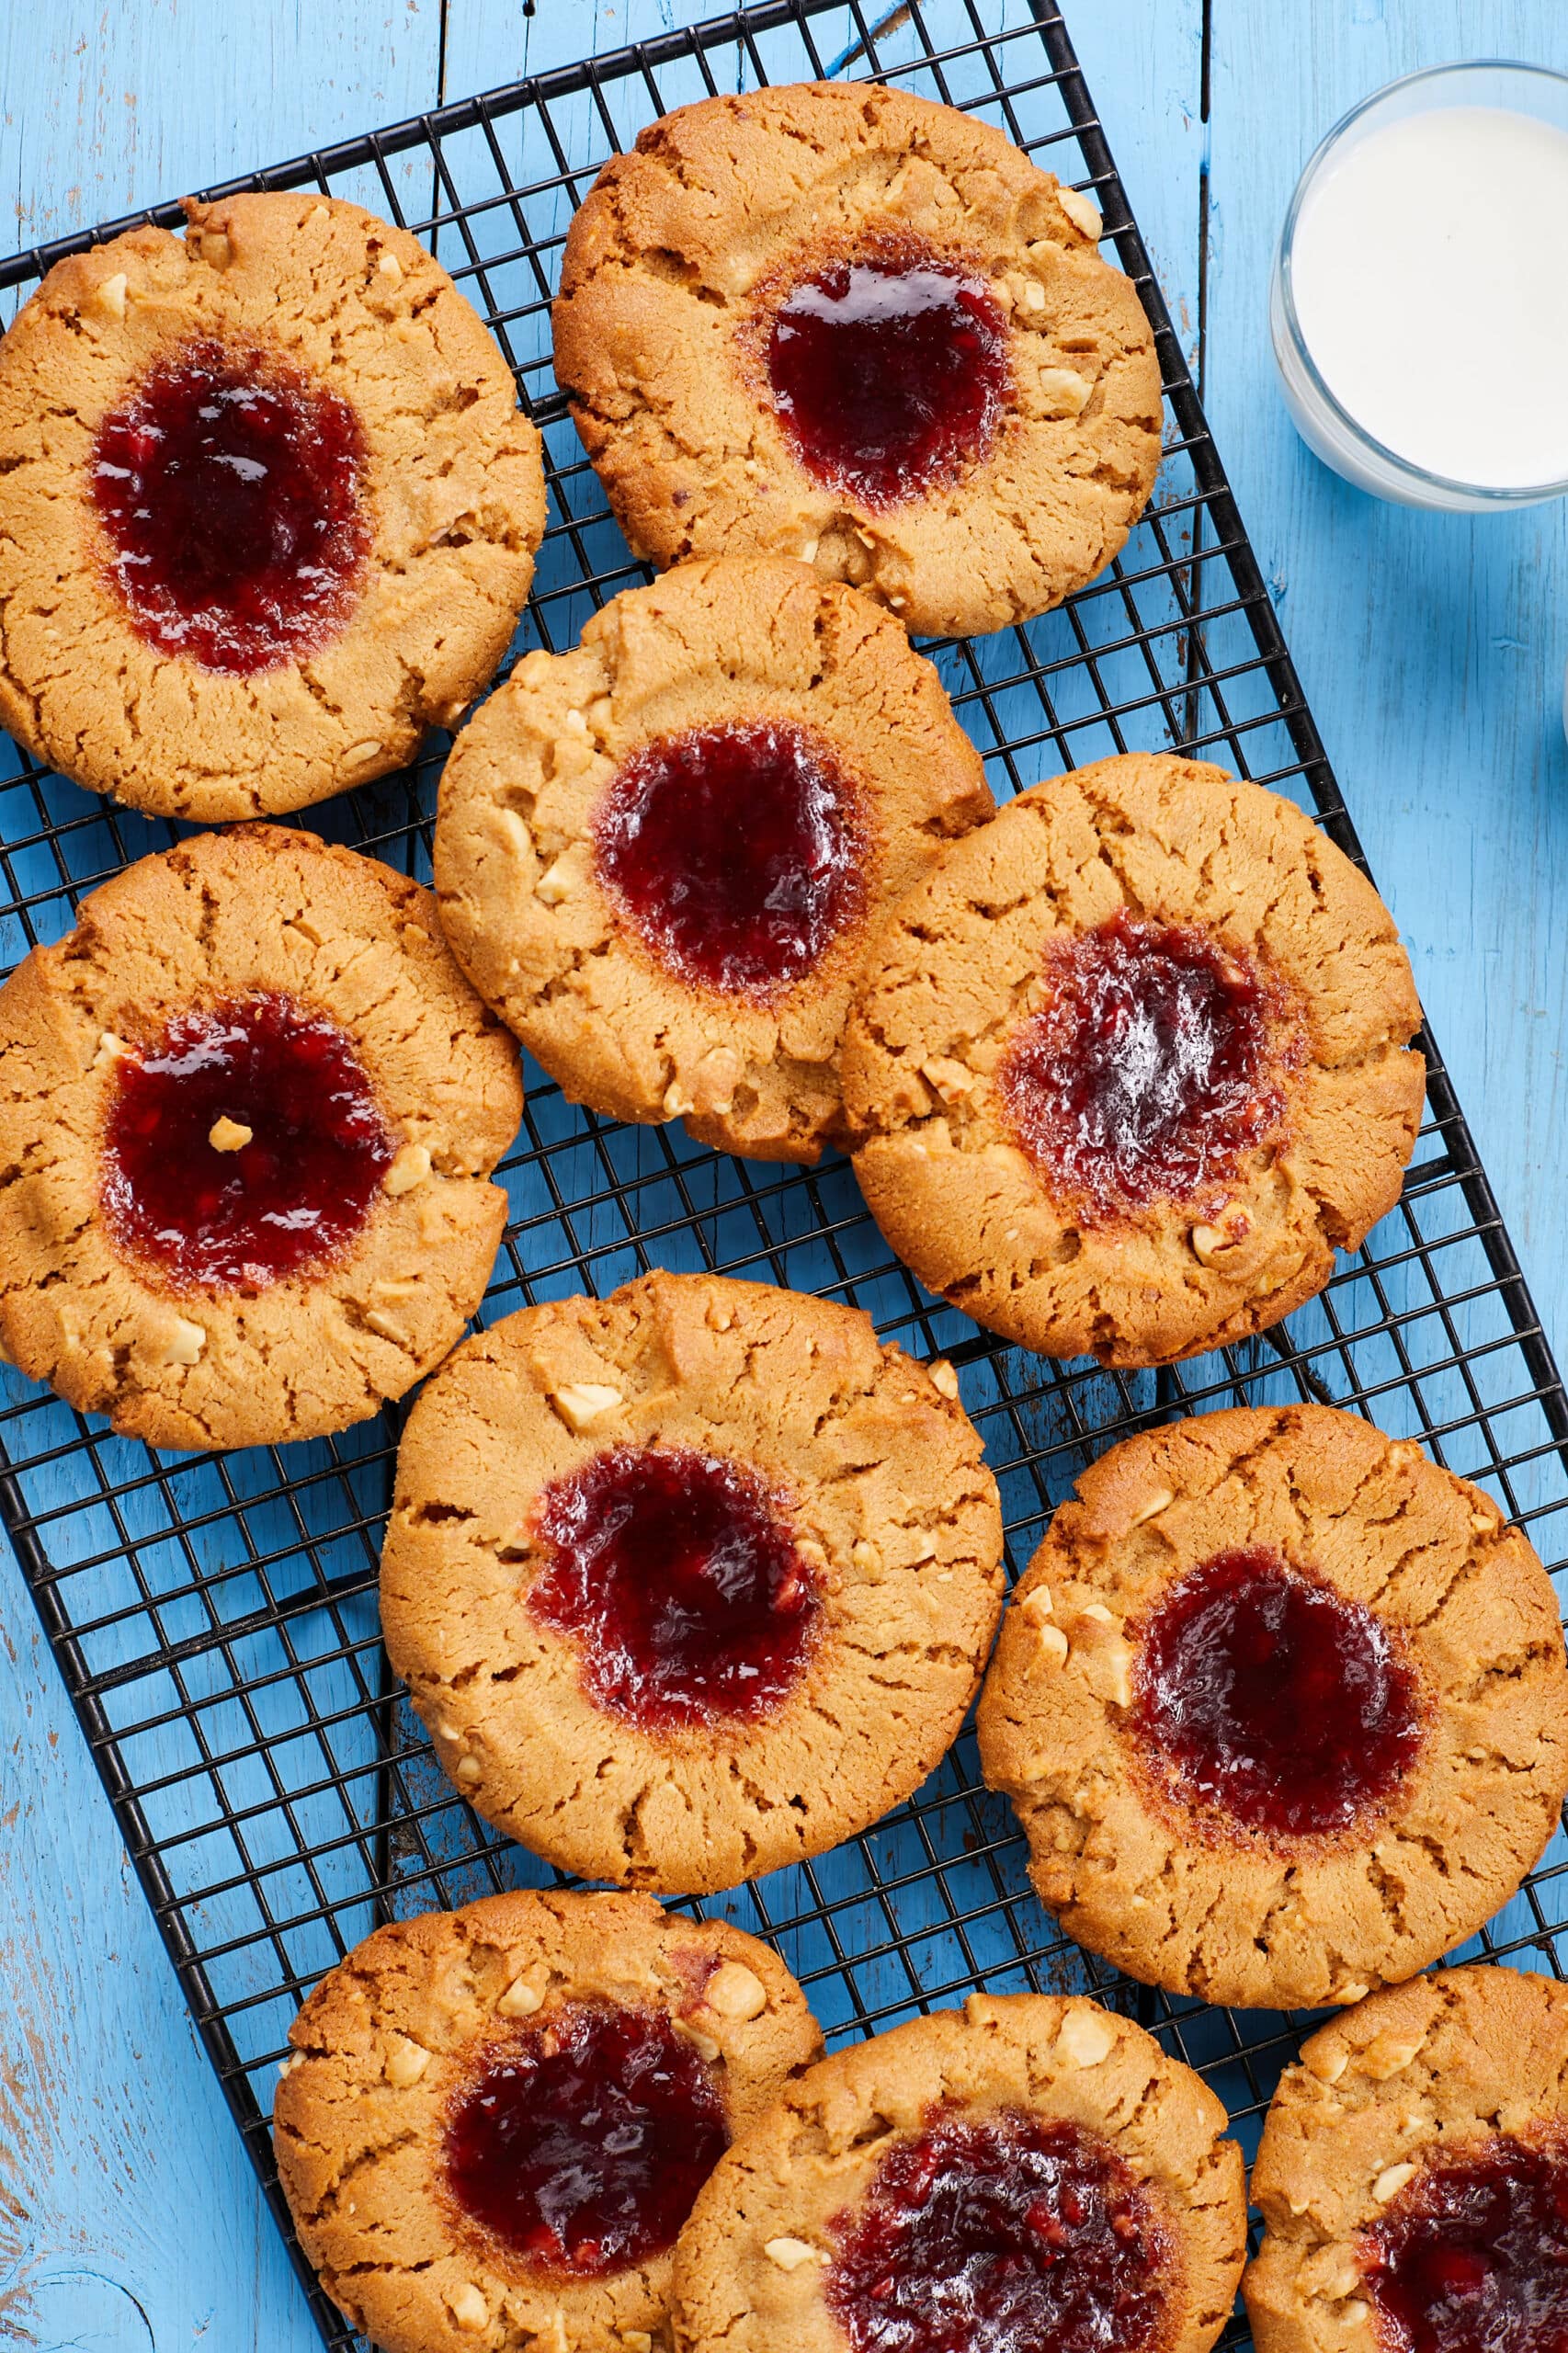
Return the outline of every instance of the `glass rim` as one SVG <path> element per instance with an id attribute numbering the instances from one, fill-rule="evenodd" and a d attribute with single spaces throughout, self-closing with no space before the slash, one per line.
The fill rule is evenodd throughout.
<path id="1" fill-rule="evenodd" d="M 1504 506 L 1522 506 L 1568 495 L 1568 474 L 1534 485 L 1502 485 L 1473 483 L 1435 472 L 1399 453 L 1370 432 L 1340 401 L 1320 371 L 1302 330 L 1295 302 L 1292 272 L 1293 241 L 1304 199 L 1324 167 L 1357 123 L 1391 98 L 1415 86 L 1462 75 L 1490 73 L 1558 85 L 1568 102 L 1568 72 L 1518 59 L 1492 57 L 1456 61 L 1415 70 L 1378 87 L 1350 108 L 1318 142 L 1301 171 L 1284 221 L 1276 253 L 1276 270 L 1283 317 L 1292 349 L 1315 395 L 1352 442 L 1407 483 L 1458 498 Z"/>

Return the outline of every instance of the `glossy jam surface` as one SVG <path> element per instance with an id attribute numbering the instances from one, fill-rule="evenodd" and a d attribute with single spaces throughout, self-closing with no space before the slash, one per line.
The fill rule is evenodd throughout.
<path id="1" fill-rule="evenodd" d="M 765 1715 L 780 1703 L 804 1671 L 821 1607 L 814 1576 L 799 1553 L 778 1500 L 756 1473 L 739 1462 L 682 1448 L 625 1446 L 605 1450 L 544 1491 L 536 1518 L 548 1563 L 529 1591 L 528 1606 L 537 1618 L 576 1643 L 584 1684 L 597 1704 L 651 1731 Z"/>
<path id="2" fill-rule="evenodd" d="M 1160 2332 L 1170 2253 L 1151 2200 L 1109 2146 L 1070 2122 L 1005 2113 L 975 2120 L 939 2114 L 925 2131 L 896 2143 L 876 2170 L 866 2202 L 837 2224 L 837 2244 L 824 2281 L 826 2300 L 855 2353 L 1140 2353 Z"/>
<path id="3" fill-rule="evenodd" d="M 96 437 L 91 474 L 94 497 L 111 551 L 109 566 L 139 633 L 162 650 L 221 672 L 253 674 L 320 649 L 348 617 L 370 540 L 362 491 L 366 455 L 359 422 L 345 400 L 277 358 L 201 339 L 158 361 L 123 407 L 106 417 Z"/>
<path id="4" fill-rule="evenodd" d="M 153 1046 L 119 1060 L 104 1133 L 103 1203 L 111 1232 L 131 1255 L 154 1263 L 176 1287 L 257 1288 L 325 1262 L 349 1244 L 365 1223 L 394 1151 L 368 1080 L 347 1036 L 332 1021 L 277 995 L 261 995 L 179 1016 Z M 210 1139 L 214 1129 L 237 1148 L 219 1149 Z M 232 1131 L 246 1130 L 250 1139 L 239 1144 Z"/>
<path id="5" fill-rule="evenodd" d="M 1095 930 L 1047 949 L 1048 999 L 1017 1034 L 997 1073 L 1003 1105 L 1017 1139 L 1059 1192 L 1089 1219 L 1102 1220 L 1139 1211 L 1158 1199 L 1199 1202 L 1230 1181 L 1245 1154 L 1278 1136 L 1286 1106 L 1280 1075 L 1299 1059 L 1300 1040 L 1282 996 L 1244 960 L 1195 928 L 1157 926 L 1122 914 Z"/>
<path id="6" fill-rule="evenodd" d="M 854 790 L 822 738 L 784 722 L 714 725 L 656 740 L 621 767 L 599 805 L 594 830 L 597 871 L 649 950 L 677 977 L 722 993 L 767 1000 L 807 977 L 833 942 L 864 911 L 868 847 Z"/>
<path id="7" fill-rule="evenodd" d="M 576 2003 L 489 2052 L 483 2072 L 459 2097 L 449 2114 L 444 2148 L 446 2184 L 461 2211 L 533 2271 L 596 2278 L 647 2259 L 671 2247 L 702 2184 L 729 2143 L 724 2104 L 709 2067 L 663 2013 Z"/>
<path id="8" fill-rule="evenodd" d="M 1273 1835 L 1320 1836 L 1342 1831 L 1392 1793 L 1414 1760 L 1422 1735 L 1418 1682 L 1378 1616 L 1324 1585 L 1295 1573 L 1276 1552 L 1258 1549 L 1223 1552 L 1178 1579 L 1150 1615 L 1142 1634 L 1134 1674 L 1133 1728 L 1140 1745 L 1174 1792 L 1204 1815 L 1215 1809 L 1246 1830 Z"/>
<path id="9" fill-rule="evenodd" d="M 820 483 L 873 508 L 889 507 L 950 483 L 992 449 L 1010 392 L 1006 322 L 985 278 L 915 240 L 888 236 L 799 280 L 771 312 L 765 358 L 773 406 L 801 464 Z"/>
<path id="10" fill-rule="evenodd" d="M 1452 2160 L 1425 2165 L 1392 2204 L 1386 2215 L 1362 2234 L 1361 2262 L 1377 2319 L 1377 2336 L 1388 2353 L 1562 2353 L 1568 2345 L 1568 2152 L 1561 2145 L 1536 2145 L 1498 2136 Z"/>

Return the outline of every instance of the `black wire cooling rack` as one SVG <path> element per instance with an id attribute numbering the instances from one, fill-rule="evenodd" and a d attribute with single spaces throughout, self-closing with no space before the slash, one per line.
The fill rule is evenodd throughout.
<path id="1" fill-rule="evenodd" d="M 393 1413 L 333 1441 L 211 1457 L 163 1456 L 111 1436 L 10 1374 L 0 1407 L 0 1512 L 211 2062 L 284 2232 L 266 2120 L 287 2029 L 303 1993 L 379 1920 L 549 1876 L 528 1855 L 496 1841 L 446 1783 L 383 1662 L 375 1606 L 376 1559 L 398 1427 Z M 1166 455 L 1153 506 L 1112 569 L 1064 608 L 1021 630 L 929 649 L 1000 794 L 1114 750 L 1182 745 L 1301 801 L 1352 858 L 1360 856 L 1059 13 L 1043 1 L 916 0 L 873 28 L 856 0 L 764 0 L 766 5 L 451 107 L 231 185 L 322 188 L 392 215 L 428 241 L 494 328 L 549 449 L 551 520 L 520 642 L 564 648 L 596 605 L 640 577 L 582 456 L 551 372 L 548 304 L 565 224 L 601 162 L 662 110 L 718 89 L 838 74 L 889 78 L 983 117 L 1093 198 L 1155 324 L 1167 398 Z M 1156 1375 L 1051 1365 L 1002 1345 L 922 1292 L 880 1241 L 846 1165 L 781 1173 L 581 1113 L 532 1070 L 524 1132 L 504 1170 L 512 1215 L 483 1317 L 584 1289 L 601 1292 L 652 1265 L 745 1275 L 855 1302 L 906 1347 L 950 1357 L 1002 1486 L 1016 1567 L 1085 1463 L 1131 1429 L 1190 1408 L 1313 1397 L 1358 1409 L 1487 1487 L 1560 1569 L 1568 1482 L 1568 1404 L 1464 1121 L 1428 1037 L 1428 1115 L 1401 1202 L 1320 1298 L 1272 1336 Z M 867 2032 L 968 1991 L 1080 1986 L 1134 2012 L 1220 2090 L 1250 2155 L 1264 2105 L 1304 2020 L 1171 2000 L 1132 1986 L 1062 1938 L 1029 1893 L 1010 1811 L 981 1788 L 969 1733 L 915 1800 L 860 1839 L 706 1906 L 770 1938 L 802 1981 L 831 2039 Z M 127 861 L 168 844 L 170 827 L 103 804 L 0 745 L 0 962 L 68 929 L 78 897 Z M 440 741 L 411 769 L 311 813 L 319 829 L 427 879 Z M 1527 1886 L 1468 1950 L 1560 1972 L 1568 1849 L 1561 1835 Z M 133 224 L 124 221 L 0 266 L 5 316 L 59 257 Z M 358 2345 L 294 2250 L 325 2344 Z"/>

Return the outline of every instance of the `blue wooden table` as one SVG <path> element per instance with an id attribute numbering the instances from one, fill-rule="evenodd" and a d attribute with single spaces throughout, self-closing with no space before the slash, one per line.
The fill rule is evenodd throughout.
<path id="1" fill-rule="evenodd" d="M 1568 758 L 1558 717 L 1568 608 L 1562 509 L 1471 519 L 1377 507 L 1327 475 L 1296 443 L 1272 383 L 1265 311 L 1271 247 L 1296 171 L 1321 132 L 1359 96 L 1400 72 L 1467 54 L 1513 55 L 1568 68 L 1568 11 L 1550 0 L 1067 0 L 1070 23 L 1353 815 L 1410 946 L 1424 995 L 1551 1336 L 1568 1346 L 1563 1040 L 1568 1014 Z M 179 1997 L 14 1568 L 0 1561 L 0 2337 L 82 2353 L 306 2352 L 315 2336 Z M 230 0 L 219 9 L 195 0 L 23 0 L 0 14 L 0 177 L 21 246 L 547 66 L 711 14 L 695 0 Z M 1021 0 L 978 0 L 985 18 L 1010 22 Z"/>

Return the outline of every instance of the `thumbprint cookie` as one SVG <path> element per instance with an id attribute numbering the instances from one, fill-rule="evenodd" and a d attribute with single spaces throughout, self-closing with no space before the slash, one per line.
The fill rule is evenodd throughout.
<path id="1" fill-rule="evenodd" d="M 905 896 L 868 951 L 846 1036 L 843 1074 L 858 1177 L 882 1233 L 924 1282 L 1003 1336 L 1048 1355 L 1138 1368 L 1199 1353 L 1271 1325 L 1325 1285 L 1339 1250 L 1353 1250 L 1396 1200 L 1419 1126 L 1425 1063 L 1409 1044 L 1420 1017 L 1410 966 L 1389 914 L 1364 876 L 1292 803 L 1217 768 L 1170 754 L 1129 754 L 1041 783 L 1020 794 Z"/>
<path id="2" fill-rule="evenodd" d="M 161 1448 L 231 1448 L 318 1436 L 366 1417 L 407 1389 L 450 1350 L 483 1293 L 506 1218 L 506 1193 L 490 1177 L 522 1114 L 516 1047 L 464 981 L 442 938 L 432 895 L 381 863 L 296 831 L 256 825 L 201 836 L 131 866 L 85 900 L 70 935 L 30 954 L 0 989 L 0 1048 L 9 1082 L 0 1100 L 0 1349 L 73 1404 Z"/>
<path id="3" fill-rule="evenodd" d="M 1356 2001 L 1370 1988 L 1408 1978 L 1473 1934 L 1516 1891 L 1556 1829 L 1568 1780 L 1568 1669 L 1553 1587 L 1530 1545 L 1485 1494 L 1351 1414 L 1313 1406 L 1210 1412 L 1128 1439 L 1091 1466 L 1055 1517 L 1010 1606 L 979 1711 L 984 1777 L 1011 1798 L 1028 1836 L 1034 1886 L 1071 1935 L 1137 1978 L 1213 2002 L 1280 2008 Z"/>
<path id="4" fill-rule="evenodd" d="M 733 560 L 684 565 L 651 586 L 622 593 L 591 620 L 571 654 L 529 654 L 462 733 L 442 779 L 434 872 L 446 932 L 471 979 L 574 1101 L 644 1123 L 681 1117 L 697 1140 L 758 1158 L 814 1162 L 825 1142 L 845 1141 L 837 1054 L 855 974 L 869 930 L 898 897 L 930 873 L 945 844 L 985 820 L 993 807 L 980 756 L 953 714 L 934 668 L 913 652 L 898 625 L 867 598 L 789 561 Z"/>
<path id="5" fill-rule="evenodd" d="M 0 344 L 0 604 L 6 615 L 0 721 L 38 758 L 90 789 L 151 813 L 216 822 L 284 813 L 380 776 L 410 759 L 429 725 L 452 723 L 501 661 L 526 598 L 545 517 L 540 440 L 518 409 L 511 373 L 476 313 L 418 240 L 348 202 L 305 192 L 244 194 L 188 207 L 184 237 L 144 227 L 55 265 Z"/>
<path id="6" fill-rule="evenodd" d="M 813 1856 L 869 1825 L 918 1788 L 956 1738 L 994 1632 L 1002 1583 L 998 1495 L 949 1365 L 925 1366 L 879 1340 L 862 1312 L 756 1283 L 653 1272 L 599 1302 L 579 1297 L 521 1311 L 464 1344 L 422 1393 L 404 1431 L 381 1570 L 381 1614 L 388 1652 L 454 1783 L 489 1821 L 564 1870 L 666 1893 L 709 1893 Z"/>
<path id="7" fill-rule="evenodd" d="M 892 87 L 818 83 L 712 97 L 662 118 L 605 166 L 570 226 L 554 318 L 555 370 L 613 509 L 634 549 L 660 565 L 721 554 L 793 555 L 877 597 L 914 631 L 975 635 L 1040 613 L 1092 579 L 1117 553 L 1147 502 L 1160 458 L 1162 391 L 1151 327 L 1131 283 L 1099 256 L 1100 214 L 982 119 Z"/>

